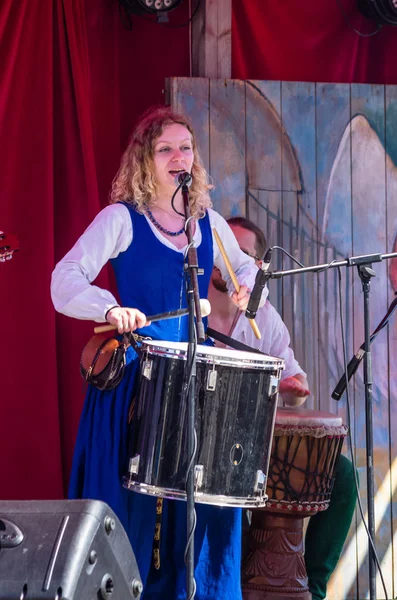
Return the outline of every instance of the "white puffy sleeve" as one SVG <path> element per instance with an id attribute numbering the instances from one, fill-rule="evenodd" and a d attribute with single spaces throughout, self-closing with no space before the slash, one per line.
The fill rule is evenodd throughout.
<path id="1" fill-rule="evenodd" d="M 104 322 L 106 312 L 118 303 L 112 293 L 91 284 L 109 259 L 117 257 L 119 253 L 125 251 L 132 242 L 132 224 L 128 209 L 120 203 L 108 206 L 100 212 L 72 248 L 56 266 L 52 274 L 51 289 L 51 295 L 54 306 L 57 311 L 68 316 L 100 322 Z"/>
<path id="2" fill-rule="evenodd" d="M 271 336 L 269 352 L 272 356 L 278 357 L 284 359 L 285 363 L 285 368 L 282 373 L 281 378 L 282 379 L 300 374 L 306 377 L 306 374 L 300 366 L 294 355 L 294 353 L 290 345 L 290 336 L 287 328 L 279 314 L 269 302 L 266 306 L 268 310 L 268 330 L 271 331 Z"/>

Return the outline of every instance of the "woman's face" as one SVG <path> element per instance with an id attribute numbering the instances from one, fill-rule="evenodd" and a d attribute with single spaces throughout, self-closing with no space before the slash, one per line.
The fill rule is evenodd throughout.
<path id="1" fill-rule="evenodd" d="M 190 133 L 187 128 L 180 124 L 176 123 L 164 127 L 162 134 L 154 141 L 154 173 L 158 188 L 159 194 L 170 193 L 172 194 L 176 189 L 175 178 L 179 172 L 185 171 L 190 173 L 192 168 L 194 157 L 193 153 L 192 138 Z"/>

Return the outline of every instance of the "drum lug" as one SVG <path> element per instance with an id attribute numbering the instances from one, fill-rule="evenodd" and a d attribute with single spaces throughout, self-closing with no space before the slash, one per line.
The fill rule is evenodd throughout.
<path id="1" fill-rule="evenodd" d="M 136 456 L 130 459 L 129 464 L 129 471 L 130 475 L 138 474 L 139 468 L 140 459 L 140 455 L 136 455 Z"/>
<path id="2" fill-rule="evenodd" d="M 209 371 L 207 377 L 207 385 L 206 387 L 207 391 L 215 391 L 217 382 L 217 372 L 215 369 L 215 365 L 213 365 L 213 367 L 212 371 Z"/>
<path id="3" fill-rule="evenodd" d="M 254 488 L 254 492 L 257 493 L 261 497 L 265 496 L 266 483 L 266 479 L 267 479 L 266 475 L 261 471 L 263 470 L 258 470 L 256 474 L 256 476 Z"/>
<path id="4" fill-rule="evenodd" d="M 200 488 L 202 487 L 204 476 L 204 466 L 202 465 L 195 465 L 194 474 L 194 483 L 196 490 L 196 491 Z"/>
<path id="5" fill-rule="evenodd" d="M 145 378 L 150 381 L 151 379 L 152 369 L 153 361 L 151 360 L 146 359 L 143 364 L 143 368 L 142 373 Z"/>
<path id="6" fill-rule="evenodd" d="M 273 375 L 270 378 L 269 391 L 269 395 L 270 397 L 277 393 L 279 388 L 279 384 L 280 378 Z"/>

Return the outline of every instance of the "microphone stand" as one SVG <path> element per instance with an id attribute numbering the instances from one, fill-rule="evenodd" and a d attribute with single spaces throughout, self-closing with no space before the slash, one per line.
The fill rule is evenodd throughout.
<path id="1" fill-rule="evenodd" d="M 196 348 L 195 315 L 196 319 L 197 339 L 199 343 L 205 340 L 204 326 L 202 320 L 198 282 L 198 264 L 197 251 L 194 243 L 192 229 L 192 221 L 189 202 L 188 181 L 183 183 L 181 188 L 186 220 L 185 228 L 188 241 L 187 264 L 185 262 L 185 269 L 188 275 L 188 283 L 187 287 L 189 316 L 189 337 L 186 368 L 185 372 L 188 376 L 187 383 L 187 436 L 188 458 L 186 489 L 187 503 L 187 543 L 185 555 L 186 568 L 187 600 L 194 600 L 196 589 L 194 577 L 194 534 L 196 519 L 194 503 L 194 479 L 196 444 L 195 419 L 195 395 L 197 374 L 196 369 Z"/>
<path id="2" fill-rule="evenodd" d="M 377 276 L 372 268 L 372 263 L 397 257 L 397 252 L 386 254 L 373 254 L 351 257 L 341 261 L 336 261 L 326 264 L 317 265 L 289 270 L 263 273 L 266 281 L 271 278 L 277 279 L 289 275 L 293 275 L 308 272 L 321 272 L 330 268 L 345 266 L 356 266 L 361 280 L 364 297 L 364 342 L 363 346 L 365 401 L 366 435 L 366 456 L 368 519 L 368 530 L 375 546 L 374 484 L 373 451 L 373 403 L 372 388 L 373 384 L 372 375 L 372 359 L 370 349 L 371 338 L 370 333 L 370 321 L 369 298 L 371 277 Z M 369 584 L 370 600 L 376 600 L 376 564 L 375 553 L 369 540 Z"/>

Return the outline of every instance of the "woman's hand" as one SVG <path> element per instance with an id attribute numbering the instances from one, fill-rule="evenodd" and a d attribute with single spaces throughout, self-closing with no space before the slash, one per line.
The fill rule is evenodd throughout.
<path id="1" fill-rule="evenodd" d="M 296 407 L 302 405 L 310 394 L 310 392 L 306 378 L 300 374 L 286 378 L 280 381 L 279 392 L 285 405 L 291 407 Z"/>
<path id="2" fill-rule="evenodd" d="M 233 302 L 241 311 L 245 311 L 247 307 L 249 301 L 250 295 L 250 290 L 245 285 L 241 285 L 238 294 L 235 290 L 231 296 L 231 298 Z"/>
<path id="3" fill-rule="evenodd" d="M 137 309 L 122 307 L 115 307 L 107 312 L 106 318 L 109 323 L 116 326 L 120 334 L 123 333 L 133 331 L 138 328 L 141 328 L 151 324 L 146 319 L 146 315 Z"/>

